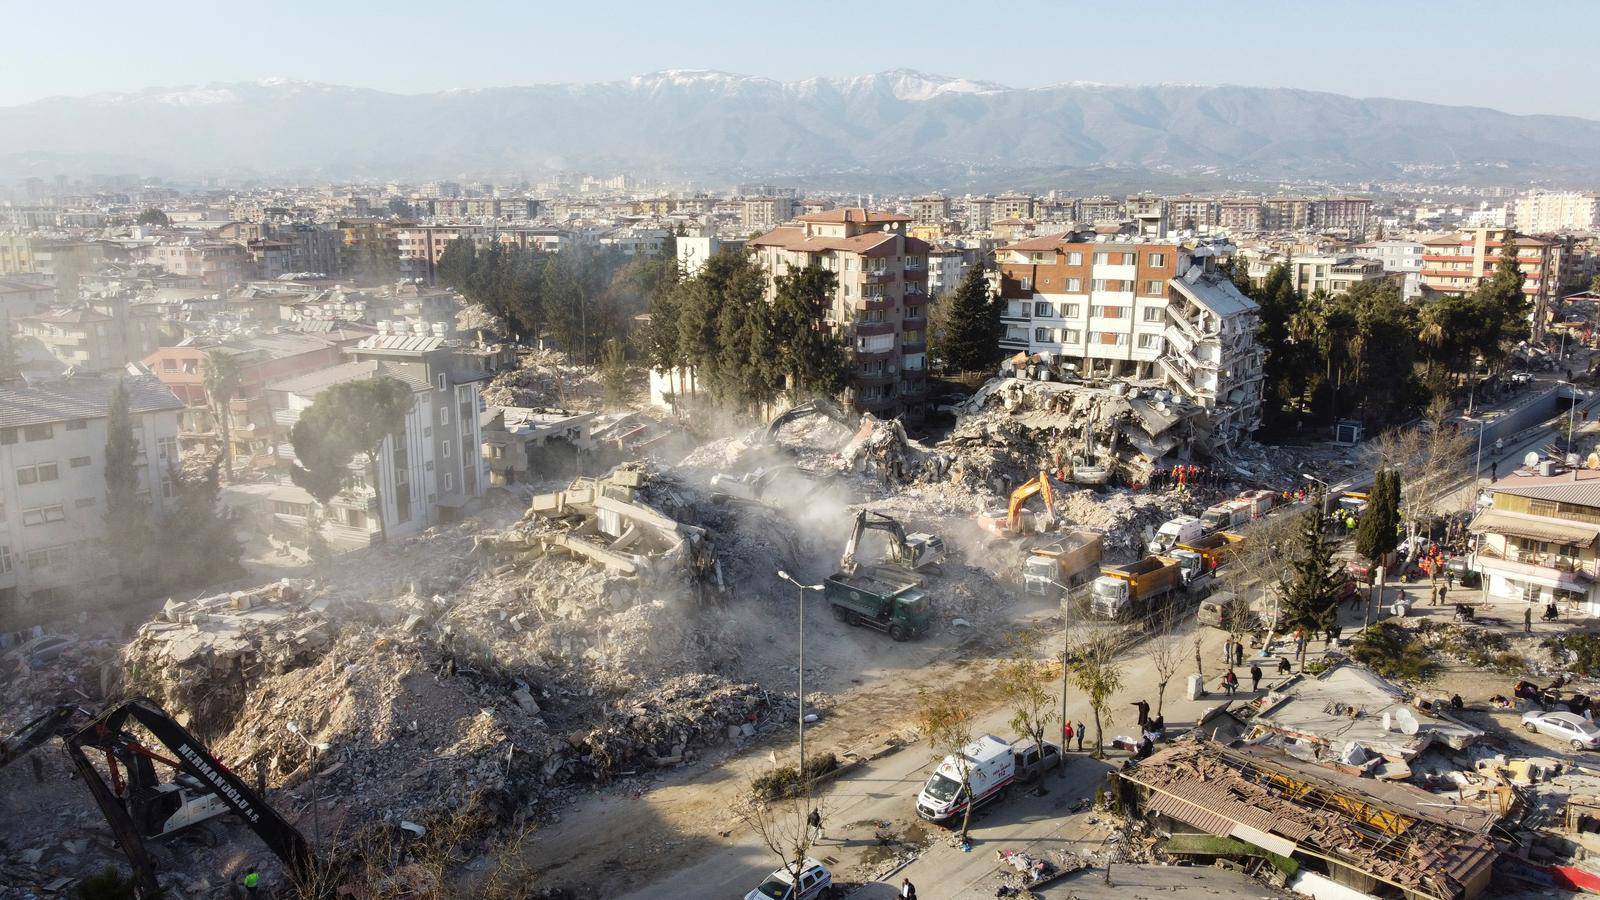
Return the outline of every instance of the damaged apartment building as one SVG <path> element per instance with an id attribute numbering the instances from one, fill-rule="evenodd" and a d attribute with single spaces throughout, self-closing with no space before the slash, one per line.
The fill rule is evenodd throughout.
<path id="1" fill-rule="evenodd" d="M 1263 355 L 1254 342 L 1258 307 L 1214 267 L 1211 247 L 1145 240 L 1109 228 L 1067 232 L 1006 245 L 997 250 L 998 291 L 1004 303 L 1002 347 L 1038 358 L 1086 380 L 1110 379 L 1163 382 L 1184 400 L 1205 409 L 1208 419 L 1198 437 L 1209 452 L 1226 452 L 1259 424 Z"/>

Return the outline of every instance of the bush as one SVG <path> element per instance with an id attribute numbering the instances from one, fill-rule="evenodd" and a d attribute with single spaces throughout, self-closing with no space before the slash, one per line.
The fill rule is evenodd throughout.
<path id="1" fill-rule="evenodd" d="M 1356 636 L 1351 648 L 1351 656 L 1383 677 L 1418 682 L 1427 682 L 1436 678 L 1442 668 L 1436 657 L 1408 630 L 1392 622 L 1381 622 L 1365 629 Z"/>
<path id="2" fill-rule="evenodd" d="M 794 766 L 785 764 L 752 780 L 752 793 L 757 800 L 767 801 L 796 798 L 801 795 L 803 786 Z M 839 761 L 832 752 L 814 755 L 806 760 L 805 769 L 807 783 L 839 768 Z"/>
<path id="3" fill-rule="evenodd" d="M 1546 639 L 1541 643 L 1556 663 L 1584 676 L 1600 674 L 1600 634 L 1588 633 L 1573 633 Z"/>

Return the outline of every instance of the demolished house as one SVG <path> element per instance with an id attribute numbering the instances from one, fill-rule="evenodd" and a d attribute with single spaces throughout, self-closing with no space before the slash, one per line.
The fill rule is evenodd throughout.
<path id="1" fill-rule="evenodd" d="M 1145 482 L 1162 459 L 1188 459 L 1205 424 L 1206 410 L 1153 383 L 1112 382 L 1093 384 L 1002 376 L 985 384 L 965 403 L 965 414 L 952 434 L 939 445 L 964 460 L 970 455 L 962 451 L 987 448 L 1000 449 L 1018 475 L 1036 474 L 1038 466 L 1047 465 L 1067 481 L 1083 484 L 1102 484 L 1114 473 L 1132 482 Z M 1016 371 L 1028 371 L 1030 363 L 1024 358 L 1012 361 Z"/>
<path id="2" fill-rule="evenodd" d="M 1316 675 L 1300 674 L 1270 692 L 1251 721 L 1257 729 L 1277 734 L 1288 743 L 1290 752 L 1300 751 L 1319 761 L 1336 761 L 1386 779 L 1404 780 L 1412 774 L 1406 764 L 1436 744 L 1451 750 L 1463 750 L 1483 737 L 1483 732 L 1453 718 L 1436 708 L 1426 709 L 1408 701 L 1408 692 L 1367 669 L 1353 664 L 1339 663 Z"/>
<path id="3" fill-rule="evenodd" d="M 1298 889 L 1310 893 L 1330 882 L 1371 895 L 1446 900 L 1471 900 L 1490 885 L 1499 848 L 1489 835 L 1501 816 L 1498 811 L 1475 805 L 1457 805 L 1415 786 L 1377 781 L 1334 767 L 1300 760 L 1277 748 L 1258 745 L 1228 747 L 1206 740 L 1180 742 L 1117 774 L 1122 803 L 1166 834 L 1201 834 L 1232 838 L 1298 865 Z"/>

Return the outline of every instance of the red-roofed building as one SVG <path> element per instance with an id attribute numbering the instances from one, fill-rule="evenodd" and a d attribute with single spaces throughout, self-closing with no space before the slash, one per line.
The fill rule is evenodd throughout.
<path id="1" fill-rule="evenodd" d="M 1539 339 L 1549 316 L 1549 303 L 1558 287 L 1559 247 L 1549 241 L 1520 235 L 1505 228 L 1480 227 L 1423 239 L 1421 285 L 1432 291 L 1451 294 L 1470 294 L 1486 279 L 1492 276 L 1508 239 L 1515 243 L 1518 265 L 1525 277 L 1524 292 L 1532 308 L 1532 326 L 1534 338 Z"/>
<path id="2" fill-rule="evenodd" d="M 853 348 L 851 391 L 853 403 L 860 409 L 887 416 L 916 410 L 926 395 L 926 345 L 929 244 L 906 234 L 910 216 L 851 207 L 800 216 L 793 224 L 779 226 L 751 240 L 748 246 L 768 273 L 768 298 L 776 293 L 776 276 L 814 264 L 835 273 L 838 281 L 830 324 L 843 333 Z"/>

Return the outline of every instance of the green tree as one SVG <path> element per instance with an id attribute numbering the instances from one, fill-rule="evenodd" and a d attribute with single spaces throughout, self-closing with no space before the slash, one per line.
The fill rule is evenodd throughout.
<path id="1" fill-rule="evenodd" d="M 1362 630 L 1351 643 L 1351 656 L 1383 677 L 1425 683 L 1435 680 L 1442 668 L 1436 656 L 1423 646 L 1409 630 L 1393 622 L 1379 622 Z"/>
<path id="2" fill-rule="evenodd" d="M 1117 659 L 1114 645 L 1107 637 L 1097 637 L 1082 646 L 1071 664 L 1071 681 L 1084 695 L 1090 707 L 1096 731 L 1094 757 L 1104 758 L 1103 728 L 1107 724 L 1114 724 L 1110 704 L 1114 694 L 1122 688 L 1122 669 Z"/>
<path id="3" fill-rule="evenodd" d="M 154 225 L 164 227 L 170 225 L 170 219 L 164 212 L 156 208 L 148 208 L 139 213 L 136 219 L 136 223 L 140 225 Z"/>
<path id="4" fill-rule="evenodd" d="M 404 432 L 404 421 L 414 402 L 410 387 L 396 378 L 382 375 L 369 379 L 335 384 L 320 393 L 291 429 L 291 441 L 299 462 L 291 471 L 291 479 L 325 505 L 341 490 L 354 482 L 350 462 L 359 455 L 366 461 L 365 480 L 373 492 L 380 541 L 386 540 L 381 487 L 382 476 L 378 463 L 385 439 Z"/>
<path id="5" fill-rule="evenodd" d="M 782 381 L 796 402 L 813 395 L 835 397 L 844 389 L 849 373 L 849 359 L 844 345 L 828 321 L 837 282 L 833 273 L 814 265 L 777 277 L 775 296 L 770 314 L 771 333 L 780 338 L 777 344 L 777 361 Z"/>
<path id="6" fill-rule="evenodd" d="M 219 497 L 220 460 L 214 458 L 199 477 L 185 479 L 175 466 L 169 475 L 175 485 L 175 501 L 161 522 L 161 573 L 163 581 L 170 587 L 194 586 L 239 577 L 244 571 L 239 562 L 243 550 L 232 526 L 223 513 Z"/>
<path id="7" fill-rule="evenodd" d="M 1356 537 L 1357 553 L 1375 564 L 1398 544 L 1396 525 L 1399 521 L 1398 508 L 1395 504 L 1396 492 L 1390 489 L 1391 482 L 1398 485 L 1398 472 L 1381 468 L 1375 475 L 1367 504 L 1362 512 Z"/>
<path id="8" fill-rule="evenodd" d="M 998 343 L 1005 332 L 1001 319 L 1004 301 L 990 295 L 983 266 L 973 265 L 968 271 L 952 296 L 940 341 L 939 353 L 946 364 L 957 371 L 972 372 L 988 370 L 998 363 L 1004 353 Z"/>
<path id="9" fill-rule="evenodd" d="M 1588 292 L 1595 294 L 1600 294 L 1600 275 L 1594 275 L 1588 287 Z"/>
<path id="10" fill-rule="evenodd" d="M 968 799 L 963 811 L 960 838 L 963 843 L 967 842 L 970 822 L 972 794 L 970 760 L 965 751 L 974 740 L 975 714 L 955 689 L 932 691 L 919 688 L 917 712 L 918 726 L 936 760 L 948 757 L 956 760 L 962 796 Z"/>
<path id="11" fill-rule="evenodd" d="M 627 406 L 629 398 L 629 387 L 626 356 L 621 342 L 613 338 L 607 344 L 601 369 L 601 380 L 606 404 L 614 408 L 622 408 Z"/>
<path id="12" fill-rule="evenodd" d="M 1287 633 L 1304 632 L 1307 639 L 1326 631 L 1335 624 L 1338 598 L 1347 579 L 1346 573 L 1334 560 L 1334 543 L 1323 533 L 1320 492 L 1312 507 L 1302 515 L 1299 533 L 1292 553 L 1290 567 L 1279 577 L 1279 591 L 1282 602 L 1280 628 Z M 1304 647 L 1302 643 L 1298 657 L 1302 668 L 1304 664 Z"/>
<path id="13" fill-rule="evenodd" d="M 203 365 L 203 384 L 212 413 L 219 426 L 222 451 L 223 469 L 229 482 L 233 481 L 233 454 L 231 440 L 231 402 L 241 390 L 241 373 L 236 361 L 228 354 L 214 350 L 206 354 Z"/>
<path id="14" fill-rule="evenodd" d="M 1002 662 L 997 673 L 997 685 L 1001 697 L 1010 704 L 1012 714 L 1009 724 L 1015 733 L 1029 738 L 1043 747 L 1046 729 L 1059 718 L 1052 693 L 1048 688 L 1049 681 L 1059 672 L 1052 662 L 1029 657 L 1020 657 Z"/>
<path id="15" fill-rule="evenodd" d="M 137 585 L 142 576 L 144 554 L 149 542 L 150 512 L 148 500 L 140 496 L 137 459 L 139 451 L 133 434 L 129 395 L 125 383 L 119 379 L 110 399 L 105 450 L 106 510 L 105 514 L 108 547 L 124 578 L 132 578 Z"/>

